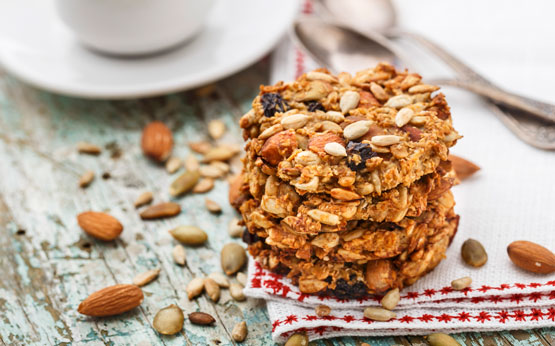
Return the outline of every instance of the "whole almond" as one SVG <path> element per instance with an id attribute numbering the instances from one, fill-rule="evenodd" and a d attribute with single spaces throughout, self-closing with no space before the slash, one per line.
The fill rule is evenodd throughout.
<path id="1" fill-rule="evenodd" d="M 147 191 L 138 196 L 136 200 L 134 201 L 134 205 L 137 209 L 138 208 L 144 205 L 148 204 L 152 201 L 153 197 L 153 196 L 152 192 Z"/>
<path id="2" fill-rule="evenodd" d="M 157 204 L 148 208 L 140 213 L 140 217 L 145 220 L 163 218 L 174 216 L 181 212 L 181 208 L 179 204 L 171 202 L 167 202 L 163 203 Z"/>
<path id="3" fill-rule="evenodd" d="M 99 212 L 88 211 L 82 213 L 77 216 L 78 223 L 83 230 L 92 237 L 105 241 L 110 241 L 116 239 L 120 235 L 123 230 L 123 226 L 117 219 L 110 215 L 105 213 Z"/>
<path id="4" fill-rule="evenodd" d="M 540 274 L 548 274 L 555 271 L 555 254 L 546 248 L 538 244 L 527 241 L 514 241 L 507 248 L 508 255 L 513 263 L 524 270 Z"/>
<path id="5" fill-rule="evenodd" d="M 182 310 L 176 305 L 172 304 L 172 305 L 166 307 L 157 312 L 154 318 L 153 322 L 153 326 L 155 330 L 162 334 L 167 335 L 173 335 L 177 333 L 182 330 L 184 321 L 184 315 Z"/>
<path id="6" fill-rule="evenodd" d="M 188 316 L 191 323 L 199 325 L 209 325 L 214 323 L 215 319 L 209 314 L 202 312 L 194 312 L 188 315 Z"/>
<path id="7" fill-rule="evenodd" d="M 459 180 L 463 180 L 469 177 L 478 171 L 480 167 L 473 163 L 463 158 L 450 154 L 448 159 L 452 164 L 457 177 Z"/>
<path id="8" fill-rule="evenodd" d="M 212 301 L 216 302 L 219 300 L 220 296 L 220 287 L 216 281 L 209 277 L 204 279 L 204 288 L 208 296 Z"/>
<path id="9" fill-rule="evenodd" d="M 142 150 L 145 155 L 159 162 L 165 161 L 171 154 L 173 147 L 173 138 L 172 133 L 166 125 L 158 121 L 150 123 L 143 129 L 141 143 Z"/>
<path id="10" fill-rule="evenodd" d="M 142 290 L 137 285 L 123 284 L 117 284 L 119 285 L 110 286 L 93 293 L 83 301 L 81 303 L 78 308 L 78 312 L 85 315 L 99 317 L 118 315 L 133 309 L 141 304 L 144 298 Z"/>
<path id="11" fill-rule="evenodd" d="M 213 139 L 217 139 L 221 138 L 224 134 L 226 130 L 226 128 L 225 123 L 221 120 L 217 119 L 209 122 L 208 127 L 208 131 L 210 135 Z"/>
<path id="12" fill-rule="evenodd" d="M 146 285 L 154 280 L 158 277 L 161 270 L 162 269 L 158 268 L 156 269 L 148 270 L 148 271 L 141 273 L 134 277 L 133 282 L 133 284 L 138 286 L 141 287 L 145 285 Z"/>

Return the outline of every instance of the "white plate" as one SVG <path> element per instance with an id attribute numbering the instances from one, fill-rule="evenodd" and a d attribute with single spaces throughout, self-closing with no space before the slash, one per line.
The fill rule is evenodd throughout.
<path id="1" fill-rule="evenodd" d="M 23 80 L 38 87 L 63 94 L 91 98 L 131 98 L 158 95 L 202 85 L 230 75 L 259 59 L 273 47 L 290 26 L 298 10 L 299 2 L 295 0 L 218 0 L 215 5 L 203 31 L 190 42 L 174 50 L 154 56 L 128 59 L 100 55 L 81 46 L 58 18 L 54 8 L 54 2 L 49 0 L 0 0 L 0 62 L 6 70 Z"/>

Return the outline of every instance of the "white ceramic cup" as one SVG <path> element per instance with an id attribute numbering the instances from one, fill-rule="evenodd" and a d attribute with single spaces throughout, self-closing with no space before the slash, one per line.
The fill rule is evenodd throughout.
<path id="1" fill-rule="evenodd" d="M 167 49 L 189 39 L 200 31 L 214 1 L 210 0 L 56 0 L 59 14 L 62 20 L 75 34 L 81 42 L 93 49 L 110 54 L 123 55 L 137 55 L 151 53 Z"/>

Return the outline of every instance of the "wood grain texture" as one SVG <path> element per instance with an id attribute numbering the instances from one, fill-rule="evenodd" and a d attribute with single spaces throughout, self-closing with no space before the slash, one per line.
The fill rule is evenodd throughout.
<path id="1" fill-rule="evenodd" d="M 227 183 L 219 180 L 209 193 L 171 199 L 167 188 L 176 175 L 169 175 L 164 168 L 144 158 L 139 147 L 141 130 L 151 120 L 161 120 L 174 132 L 174 155 L 182 158 L 190 153 L 186 142 L 206 139 L 206 124 L 212 119 L 222 119 L 229 130 L 220 143 L 241 143 L 237 120 L 249 108 L 252 97 L 258 92 L 258 85 L 267 81 L 268 62 L 262 61 L 249 69 L 207 88 L 155 98 L 126 101 L 94 101 L 65 97 L 40 91 L 16 81 L 0 70 L 0 278 L 0 341 L 6 345 L 63 345 L 67 344 L 154 345 L 232 345 L 230 334 L 234 325 L 244 319 L 250 329 L 244 345 L 272 345 L 268 318 L 263 301 L 253 300 L 238 303 L 231 299 L 228 290 L 223 290 L 221 300 L 216 305 L 204 296 L 188 302 L 184 288 L 192 278 L 220 270 L 219 251 L 230 240 L 226 225 L 235 214 L 227 202 Z M 82 316 L 75 311 L 80 302 L 91 293 L 101 288 L 118 283 L 130 283 L 136 274 L 159 267 L 161 271 L 159 278 L 143 288 L 145 299 L 140 308 L 117 317 L 98 319 Z M 462 345 L 551 345 L 555 339 L 555 329 L 545 328 L 540 330 L 454 335 Z M 184 330 L 176 336 L 161 336 L 151 328 L 152 319 L 158 310 L 171 304 L 178 304 L 185 312 L 202 311 L 212 314 L 218 320 L 213 327 L 193 325 L 186 320 Z M 110 243 L 100 242 L 86 235 L 77 225 L 76 214 L 88 209 L 108 212 L 122 222 L 124 229 L 119 239 Z M 207 246 L 187 249 L 187 265 L 181 268 L 173 263 L 171 251 L 175 243 L 167 230 L 182 224 L 197 225 L 209 234 Z M 148 190 L 154 193 L 154 202 L 175 201 L 181 205 L 183 211 L 175 218 L 156 221 L 142 221 L 132 203 L 139 194 Z M 317 341 L 314 345 L 360 345 L 363 341 L 373 345 L 425 345 L 424 338 L 411 336 L 368 338 L 348 337 Z M 97 157 L 77 154 L 75 146 L 80 140 L 103 146 L 103 153 Z M 77 180 L 85 170 L 93 170 L 97 177 L 87 189 L 78 188 Z M 224 211 L 219 215 L 210 214 L 204 207 L 205 197 L 218 201 Z M 235 170 L 240 166 L 237 159 L 232 166 Z M 107 171 L 109 179 L 100 178 Z"/>

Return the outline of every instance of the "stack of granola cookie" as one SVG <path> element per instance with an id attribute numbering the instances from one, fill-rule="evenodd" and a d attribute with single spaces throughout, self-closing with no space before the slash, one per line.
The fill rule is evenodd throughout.
<path id="1" fill-rule="evenodd" d="M 434 268 L 442 258 L 457 228 L 458 218 L 453 209 L 455 203 L 450 189 L 456 179 L 447 158 L 449 150 L 461 136 L 453 129 L 449 108 L 438 87 L 422 83 L 419 74 L 398 71 L 391 65 L 383 63 L 355 74 L 341 73 L 335 76 L 322 69 L 306 73 L 293 82 L 261 87 L 261 92 L 253 101 L 251 110 L 241 118 L 240 123 L 247 142 L 243 173 L 234 190 L 234 203 L 242 215 L 247 228 L 243 236 L 251 255 L 267 268 L 288 275 L 304 293 L 330 294 L 343 298 L 359 297 L 409 285 Z"/>

